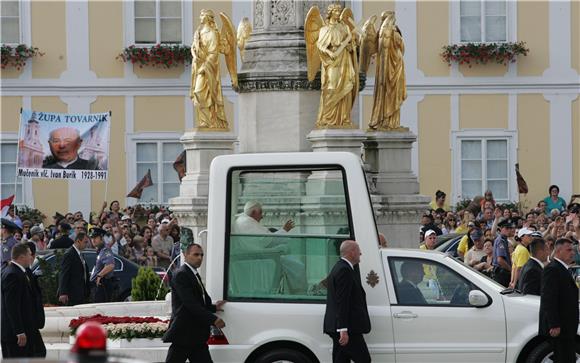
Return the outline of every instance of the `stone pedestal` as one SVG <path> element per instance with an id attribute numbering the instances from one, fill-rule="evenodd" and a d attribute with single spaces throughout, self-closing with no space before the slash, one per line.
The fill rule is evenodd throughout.
<path id="1" fill-rule="evenodd" d="M 246 153 L 267 152 L 289 152 L 310 151 L 310 144 L 306 137 L 314 126 L 318 110 L 320 91 L 281 91 L 242 93 L 238 96 L 239 112 L 239 126 L 240 152 Z"/>
<path id="2" fill-rule="evenodd" d="M 416 136 L 410 132 L 375 132 L 367 134 L 367 138 L 364 142 L 365 154 L 365 160 L 368 165 L 371 176 L 373 188 L 377 193 L 389 195 L 396 194 L 417 194 L 419 191 L 419 184 L 417 178 L 412 171 L 412 145 L 416 140 Z"/>
<path id="3" fill-rule="evenodd" d="M 364 132 L 358 129 L 316 129 L 308 134 L 307 139 L 311 142 L 312 151 L 317 152 L 345 151 L 352 153 L 361 158 L 363 142 L 367 138 Z"/>
<path id="4" fill-rule="evenodd" d="M 209 183 L 209 168 L 214 157 L 233 153 L 236 137 L 230 133 L 198 131 L 194 130 L 183 135 L 180 140 L 186 151 L 187 174 L 181 181 L 179 196 L 169 200 L 171 209 L 179 221 L 179 225 L 191 228 L 197 242 L 202 242 L 205 248 L 205 241 L 199 241 L 197 235 L 207 228 L 207 218 Z"/>
<path id="5" fill-rule="evenodd" d="M 421 216 L 428 209 L 429 197 L 419 195 L 419 184 L 416 176 L 412 170 L 412 145 L 416 140 L 416 136 L 409 131 L 395 131 L 391 132 L 377 132 L 367 133 L 367 138 L 364 142 L 365 159 L 370 190 L 378 228 L 386 237 L 390 247 L 416 248 L 419 243 L 419 229 Z"/>

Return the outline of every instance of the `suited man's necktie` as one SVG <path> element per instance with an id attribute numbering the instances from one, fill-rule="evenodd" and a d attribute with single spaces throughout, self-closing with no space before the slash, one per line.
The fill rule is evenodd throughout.
<path id="1" fill-rule="evenodd" d="M 81 261 L 83 268 L 83 279 L 86 284 L 87 275 L 86 271 L 87 267 L 86 266 L 86 262 L 82 255 L 82 253 L 79 253 L 79 257 L 81 260 Z"/>
<path id="2" fill-rule="evenodd" d="M 202 293 L 202 300 L 205 304 L 205 297 L 206 291 L 203 283 L 199 274 L 200 273 L 195 272 L 194 274 L 199 285 L 200 285 Z"/>

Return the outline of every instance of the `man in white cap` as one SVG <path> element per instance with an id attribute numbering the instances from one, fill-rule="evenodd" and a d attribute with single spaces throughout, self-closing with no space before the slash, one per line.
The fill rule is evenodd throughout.
<path id="1" fill-rule="evenodd" d="M 532 234 L 536 231 L 533 229 L 524 227 L 518 231 L 516 240 L 520 241 L 519 242 L 514 251 L 512 257 L 512 263 L 511 280 L 509 286 L 511 289 L 516 287 L 523 267 L 527 262 L 529 260 L 530 256 L 528 249 L 529 245 L 533 239 Z"/>
<path id="2" fill-rule="evenodd" d="M 271 233 L 271 231 L 266 227 L 260 224 L 260 222 L 263 218 L 263 212 L 261 203 L 254 201 L 248 201 L 244 207 L 244 212 L 237 215 L 233 227 L 233 233 Z M 295 226 L 293 220 L 289 218 L 277 233 L 284 233 L 289 231 Z"/>

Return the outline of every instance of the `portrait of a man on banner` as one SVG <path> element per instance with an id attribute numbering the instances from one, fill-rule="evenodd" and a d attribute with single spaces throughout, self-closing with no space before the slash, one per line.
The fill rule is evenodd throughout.
<path id="1" fill-rule="evenodd" d="M 19 141 L 18 172 L 19 176 L 28 177 L 60 178 L 57 173 L 47 173 L 44 169 L 107 171 L 108 165 L 109 114 L 63 114 L 39 112 L 23 110 L 21 114 L 20 134 Z M 82 178 L 74 174 L 67 174 L 68 178 L 81 179 L 94 179 L 85 173 Z"/>

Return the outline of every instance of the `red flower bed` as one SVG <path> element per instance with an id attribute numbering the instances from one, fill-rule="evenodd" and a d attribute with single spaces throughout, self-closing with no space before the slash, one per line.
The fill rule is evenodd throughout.
<path id="1" fill-rule="evenodd" d="M 153 323 L 162 322 L 167 323 L 170 321 L 156 318 L 152 317 L 127 317 L 105 316 L 98 314 L 91 316 L 83 316 L 76 319 L 72 319 L 69 326 L 74 333 L 79 326 L 88 321 L 94 321 L 98 322 L 102 324 L 113 324 L 132 323 L 136 324 L 141 323 Z"/>

